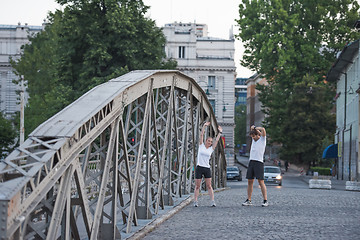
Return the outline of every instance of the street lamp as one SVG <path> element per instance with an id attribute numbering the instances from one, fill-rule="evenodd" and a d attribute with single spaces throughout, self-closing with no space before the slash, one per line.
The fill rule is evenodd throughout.
<path id="1" fill-rule="evenodd" d="M 224 103 L 222 104 L 223 108 L 223 110 L 222 108 L 223 112 L 227 111 L 227 110 L 226 106 L 229 104 L 224 102 L 226 101 L 220 100 L 217 101 Z"/>
<path id="2" fill-rule="evenodd" d="M 211 95 L 210 90 L 209 92 L 209 88 L 212 88 L 213 86 L 208 84 L 210 83 L 208 82 L 207 81 L 202 79 L 202 80 L 197 81 L 197 82 L 200 86 L 203 90 L 204 89 L 207 96 Z M 206 86 L 201 86 L 200 82 L 201 83 L 204 83 L 205 85 Z"/>

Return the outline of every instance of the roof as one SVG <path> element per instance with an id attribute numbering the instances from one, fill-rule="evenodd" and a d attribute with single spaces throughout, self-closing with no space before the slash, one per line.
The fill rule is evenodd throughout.
<path id="1" fill-rule="evenodd" d="M 353 60 L 355 57 L 359 52 L 359 39 L 349 44 L 344 48 L 334 64 L 333 65 L 327 75 L 327 80 L 330 81 L 337 81 L 340 77 L 341 74 L 345 73 L 346 70 L 350 64 L 353 64 Z"/>
<path id="2" fill-rule="evenodd" d="M 213 37 L 209 37 L 207 36 L 205 37 L 198 37 L 197 40 L 200 41 L 235 41 L 232 39 L 225 39 Z"/>
<path id="3" fill-rule="evenodd" d="M 39 31 L 43 30 L 43 26 L 39 26 L 27 25 L 6 25 L 0 24 L 0 29 L 3 30 L 16 30 L 16 28 L 28 28 L 30 30 Z"/>

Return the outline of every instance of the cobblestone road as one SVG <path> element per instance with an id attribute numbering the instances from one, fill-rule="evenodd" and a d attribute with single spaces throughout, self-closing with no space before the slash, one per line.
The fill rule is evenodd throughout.
<path id="1" fill-rule="evenodd" d="M 205 195 L 199 198 L 199 207 L 195 208 L 191 203 L 153 231 L 147 234 L 144 239 L 148 240 L 157 239 L 270 239 L 360 239 L 360 193 L 347 191 L 309 189 L 306 184 L 302 187 L 284 187 L 268 186 L 269 207 L 261 207 L 262 199 L 260 189 L 255 186 L 252 201 L 255 205 L 251 207 L 240 206 L 246 198 L 246 182 L 243 181 L 240 186 L 216 193 L 215 197 L 217 208 L 209 207 L 210 203 L 209 196 Z"/>

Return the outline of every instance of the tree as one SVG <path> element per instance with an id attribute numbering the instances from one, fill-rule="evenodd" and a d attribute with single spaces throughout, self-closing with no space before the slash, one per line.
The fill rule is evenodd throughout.
<path id="1" fill-rule="evenodd" d="M 247 144 L 246 143 L 246 105 L 240 105 L 235 107 L 235 126 L 236 124 L 235 131 L 235 145 Z"/>
<path id="2" fill-rule="evenodd" d="M 173 69 L 177 66 L 175 61 L 166 61 L 164 52 L 165 38 L 161 30 L 157 28 L 154 21 L 144 16 L 148 8 L 142 1 L 120 0 L 56 0 L 64 7 L 63 11 L 57 10 L 48 16 L 48 23 L 43 31 L 30 38 L 30 44 L 24 46 L 22 56 L 19 61 L 13 61 L 12 65 L 18 75 L 23 75 L 27 81 L 27 88 L 30 98 L 25 111 L 26 119 L 25 124 L 27 134 L 45 120 L 60 110 L 90 89 L 97 85 L 135 69 Z"/>
<path id="3" fill-rule="evenodd" d="M 316 99 L 317 108 L 329 110 L 334 87 L 332 83 L 323 84 L 325 76 L 335 59 L 336 53 L 342 49 L 345 44 L 360 37 L 359 33 L 352 26 L 358 18 L 359 5 L 356 0 L 330 0 L 326 1 L 298 0 L 294 1 L 286 0 L 253 0 L 243 0 L 239 7 L 239 17 L 238 21 L 240 33 L 237 37 L 241 39 L 245 47 L 245 52 L 241 64 L 263 75 L 268 81 L 267 85 L 258 85 L 259 95 L 266 116 L 264 124 L 272 142 L 281 143 L 284 155 L 290 159 L 304 161 L 304 158 L 299 158 L 300 151 L 304 155 L 311 155 L 312 150 L 304 146 L 303 143 L 309 141 L 311 135 L 304 134 L 304 129 L 311 129 L 311 121 L 300 122 L 302 127 L 294 127 L 289 135 L 286 126 L 291 126 L 306 109 L 296 108 L 296 115 L 289 115 L 294 113 L 292 108 L 297 107 L 295 96 L 300 83 L 310 87 L 309 83 L 306 79 L 312 79 L 314 86 L 321 86 L 322 90 L 314 91 L 313 95 L 302 94 L 300 98 L 309 103 L 313 96 L 320 92 L 325 94 Z M 325 115 L 324 118 L 328 117 L 316 127 L 324 129 L 322 137 L 328 136 L 333 133 L 334 126 L 333 116 Z M 298 147 L 289 146 L 290 142 Z M 322 141 L 316 137 L 313 141 Z M 333 124 L 329 129 L 329 123 Z"/>
<path id="4" fill-rule="evenodd" d="M 317 84 L 312 77 L 306 75 L 301 82 L 294 84 L 293 92 L 290 95 L 286 111 L 284 124 L 281 129 L 282 135 L 284 139 L 283 146 L 281 150 L 281 155 L 287 159 L 293 159 L 294 162 L 303 163 L 314 166 L 319 158 L 315 153 L 321 153 L 322 144 L 324 139 L 331 139 L 335 130 L 335 115 L 330 112 L 333 105 L 329 104 L 323 104 L 328 102 L 328 92 L 329 90 L 324 83 Z"/>
<path id="5" fill-rule="evenodd" d="M 13 126 L 11 121 L 5 118 L 2 112 L 0 112 L 0 159 L 4 158 L 5 157 L 11 152 L 13 147 L 15 143 L 16 133 L 16 131 Z"/>

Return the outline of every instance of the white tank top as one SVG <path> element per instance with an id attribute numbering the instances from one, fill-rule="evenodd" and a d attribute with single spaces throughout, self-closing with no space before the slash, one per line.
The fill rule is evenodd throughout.
<path id="1" fill-rule="evenodd" d="M 210 157 L 213 152 L 214 151 L 212 146 L 211 146 L 208 148 L 206 148 L 204 143 L 199 146 L 197 158 L 197 166 L 205 167 L 210 168 L 209 162 L 210 158 Z"/>

